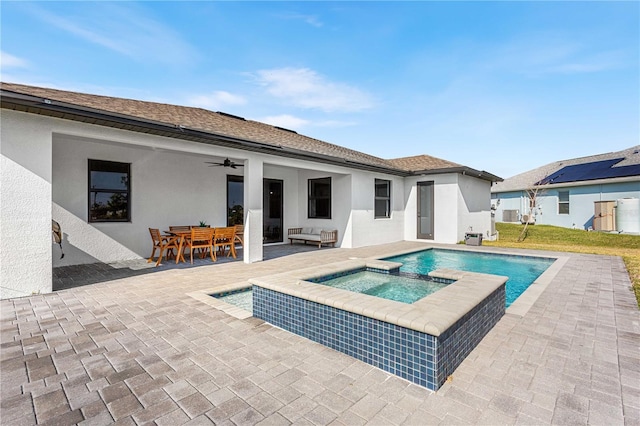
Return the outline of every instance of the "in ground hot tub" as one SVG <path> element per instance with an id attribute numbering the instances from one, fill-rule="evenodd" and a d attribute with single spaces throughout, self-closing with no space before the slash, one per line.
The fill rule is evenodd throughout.
<path id="1" fill-rule="evenodd" d="M 387 272 L 399 269 L 399 263 L 376 260 L 357 259 L 249 280 L 253 286 L 253 315 L 279 327 L 354 357 L 426 388 L 437 390 L 464 359 L 505 313 L 505 277 L 467 272 L 449 271 L 447 278 L 456 281 L 432 294 L 410 304 L 331 287 L 308 281 L 325 276 L 361 269 Z"/>

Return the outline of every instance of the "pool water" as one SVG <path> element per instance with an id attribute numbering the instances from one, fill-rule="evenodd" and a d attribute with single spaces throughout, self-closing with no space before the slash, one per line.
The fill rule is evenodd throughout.
<path id="1" fill-rule="evenodd" d="M 439 249 L 430 249 L 422 251 L 388 258 L 384 260 L 402 263 L 401 272 L 425 275 L 436 269 L 447 268 L 465 271 L 491 274 L 509 277 L 506 286 L 506 306 L 509 307 L 556 259 L 495 254 Z"/>
<path id="2" fill-rule="evenodd" d="M 366 271 L 361 271 L 327 280 L 321 280 L 315 281 L 321 284 L 333 287 L 379 297 L 387 299 L 410 304 L 448 285 L 426 280 L 410 278 L 392 274 L 381 273 Z"/>
<path id="3" fill-rule="evenodd" d="M 212 296 L 225 302 L 236 306 L 249 312 L 253 313 L 253 305 L 252 288 L 247 288 L 241 290 L 223 294 L 222 295 L 214 294 Z"/>
<path id="4" fill-rule="evenodd" d="M 367 271 L 357 271 L 333 278 L 318 278 L 309 281 L 342 289 L 361 293 L 410 304 L 435 292 L 449 284 L 433 281 L 428 278 L 428 273 L 437 269 L 447 268 L 465 271 L 491 274 L 509 277 L 506 286 L 506 307 L 510 306 L 556 259 L 483 253 L 441 249 L 429 249 L 423 251 L 387 258 L 383 260 L 402 263 L 399 274 L 390 274 Z M 253 313 L 252 288 L 212 296 Z"/>

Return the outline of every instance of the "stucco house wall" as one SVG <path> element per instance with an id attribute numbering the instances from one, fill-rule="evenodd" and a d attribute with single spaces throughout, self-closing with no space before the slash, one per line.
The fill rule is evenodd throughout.
<path id="1" fill-rule="evenodd" d="M 341 173 L 337 173 L 335 169 L 331 171 L 313 170 L 299 170 L 298 188 L 297 221 L 293 226 L 318 228 L 327 229 L 337 229 L 339 239 L 337 246 L 344 244 L 344 237 L 348 219 L 348 208 L 351 204 L 350 177 Z M 308 218 L 308 183 L 309 179 L 327 178 L 331 178 L 331 219 L 326 219 Z M 285 233 L 285 241 L 288 241 Z M 345 245 L 347 248 L 351 245 Z"/>
<path id="2" fill-rule="evenodd" d="M 487 181 L 477 179 L 464 175 L 457 175 L 459 192 L 458 193 L 458 233 L 457 235 L 458 241 L 463 241 L 465 232 L 471 232 L 482 233 L 483 237 L 487 239 L 491 238 L 491 199 L 485 195 L 490 191 L 491 183 Z"/>
<path id="3" fill-rule="evenodd" d="M 525 198 L 526 194 L 522 191 L 512 191 L 508 192 L 496 193 L 491 194 L 491 203 L 495 210 L 495 214 L 496 222 L 515 222 L 508 220 L 505 216 L 505 210 L 517 210 L 517 214 L 516 221 L 519 221 L 520 215 L 523 214 L 528 214 L 525 203 Z"/>
<path id="4" fill-rule="evenodd" d="M 50 120 L 26 120 L 26 114 L 3 111 L 0 131 L 0 297 L 5 298 L 50 292 L 52 279 L 51 210 L 51 129 Z"/>
<path id="5" fill-rule="evenodd" d="M 458 233 L 458 224 L 456 219 L 452 220 L 453 215 L 457 214 L 458 210 L 458 200 L 457 175 L 453 173 L 449 174 L 427 175 L 424 176 L 405 178 L 405 194 L 406 204 L 404 216 L 405 216 L 405 225 L 404 240 L 417 240 L 417 210 L 418 206 L 417 193 L 417 183 L 434 181 L 434 242 L 441 243 L 455 243 L 459 241 L 457 237 Z"/>
<path id="6" fill-rule="evenodd" d="M 487 239 L 491 234 L 491 199 L 485 195 L 490 191 L 490 182 L 454 173 L 426 175 L 418 177 L 405 178 L 405 209 L 404 240 L 417 240 L 417 182 L 434 182 L 434 242 L 441 243 L 454 244 L 464 240 L 465 234 L 470 231 L 481 233 Z"/>

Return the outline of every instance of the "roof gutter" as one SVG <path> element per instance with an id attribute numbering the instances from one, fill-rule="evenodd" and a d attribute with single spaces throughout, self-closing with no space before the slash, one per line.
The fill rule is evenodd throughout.
<path id="1" fill-rule="evenodd" d="M 152 134 L 179 139 L 232 148 L 312 161 L 406 177 L 412 174 L 404 170 L 362 163 L 328 155 L 321 154 L 259 142 L 193 129 L 178 125 L 172 125 L 165 123 L 96 109 L 24 94 L 4 90 L 0 90 L 0 98 L 2 108 L 77 121 L 132 131 Z"/>
<path id="2" fill-rule="evenodd" d="M 504 179 L 485 171 L 479 171 L 475 169 L 464 166 L 459 166 L 457 167 L 443 168 L 427 170 L 422 170 L 413 172 L 413 175 L 421 176 L 422 175 L 444 174 L 449 173 L 458 173 L 463 175 L 472 177 L 484 180 L 491 182 L 502 182 Z"/>
<path id="3" fill-rule="evenodd" d="M 61 114 L 65 115 L 64 119 L 85 122 L 79 118 L 87 118 L 102 121 L 94 124 L 118 128 L 125 126 L 130 126 L 144 133 L 153 133 L 154 130 L 160 132 L 173 134 L 180 139 L 186 139 L 183 135 L 191 135 L 197 137 L 206 137 L 213 141 L 228 142 L 242 145 L 246 147 L 273 148 L 280 148 L 279 146 L 245 140 L 222 135 L 193 130 L 180 125 L 170 125 L 166 123 L 147 119 L 141 119 L 133 116 L 100 110 L 69 103 L 51 100 L 35 96 L 0 90 L 0 98 L 2 107 L 41 115 L 57 117 Z M 13 105 L 26 107 L 31 109 L 24 109 L 12 107 Z"/>
<path id="4" fill-rule="evenodd" d="M 503 193 L 525 191 L 535 189 L 543 190 L 559 188 L 567 188 L 576 187 L 593 186 L 609 184 L 632 182 L 640 182 L 640 175 L 635 176 L 628 176 L 624 177 L 600 179 L 576 181 L 577 182 L 567 182 L 555 184 L 551 183 L 550 184 L 534 185 L 527 187 L 517 186 L 519 187 L 505 189 L 499 188 L 492 189 L 492 193 Z"/>

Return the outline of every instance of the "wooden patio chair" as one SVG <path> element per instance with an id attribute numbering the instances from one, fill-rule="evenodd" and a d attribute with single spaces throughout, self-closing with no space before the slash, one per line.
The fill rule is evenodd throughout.
<path id="1" fill-rule="evenodd" d="M 235 248 L 235 226 L 229 227 L 215 228 L 213 239 L 213 245 L 215 250 L 219 250 L 223 255 L 227 247 L 229 247 L 229 253 L 227 257 L 231 255 L 234 259 L 237 258 Z"/>
<path id="2" fill-rule="evenodd" d="M 234 243 L 237 242 L 240 244 L 241 248 L 243 248 L 244 244 L 243 240 L 244 238 L 243 234 L 244 230 L 244 225 L 235 225 L 235 232 Z"/>
<path id="3" fill-rule="evenodd" d="M 152 253 L 149 259 L 148 258 L 148 263 L 153 261 L 155 254 L 157 248 L 159 251 L 158 260 L 157 258 L 156 266 L 158 266 L 162 260 L 163 254 L 166 249 L 166 255 L 167 261 L 170 256 L 174 254 L 173 250 L 178 250 L 178 244 L 179 238 L 175 236 L 167 236 L 160 233 L 159 229 L 149 228 L 150 233 L 153 245 Z"/>
<path id="4" fill-rule="evenodd" d="M 190 261 L 193 265 L 193 255 L 196 249 L 202 249 L 201 258 L 204 258 L 207 249 L 209 250 L 212 260 L 216 261 L 212 239 L 213 235 L 213 229 L 208 227 L 192 227 L 190 236 L 185 241 L 183 245 L 183 252 L 188 247 L 190 250 Z"/>
<path id="5" fill-rule="evenodd" d="M 181 232 L 190 231 L 192 227 L 190 226 L 169 226 L 169 230 L 172 232 Z"/>

